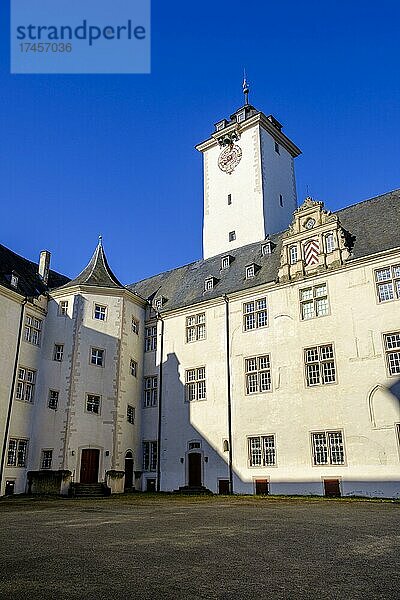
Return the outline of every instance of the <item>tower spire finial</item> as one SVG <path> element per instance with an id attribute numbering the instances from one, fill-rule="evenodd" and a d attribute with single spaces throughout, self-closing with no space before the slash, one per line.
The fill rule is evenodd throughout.
<path id="1" fill-rule="evenodd" d="M 247 105 L 249 104 L 248 100 L 249 90 L 249 86 L 247 81 L 246 72 L 244 68 L 243 73 L 243 85 L 242 83 L 243 92 L 245 99 L 245 105 Z"/>
<path id="2" fill-rule="evenodd" d="M 100 246 L 102 246 L 102 237 L 101 233 L 98 237 L 98 241 Z"/>

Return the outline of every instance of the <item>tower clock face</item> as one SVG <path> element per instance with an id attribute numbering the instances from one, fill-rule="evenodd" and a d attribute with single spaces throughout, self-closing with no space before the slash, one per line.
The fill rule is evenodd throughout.
<path id="1" fill-rule="evenodd" d="M 223 149 L 219 156 L 218 161 L 218 165 L 220 169 L 228 174 L 231 174 L 239 163 L 242 156 L 242 152 L 241 148 L 237 145 L 231 145 Z"/>

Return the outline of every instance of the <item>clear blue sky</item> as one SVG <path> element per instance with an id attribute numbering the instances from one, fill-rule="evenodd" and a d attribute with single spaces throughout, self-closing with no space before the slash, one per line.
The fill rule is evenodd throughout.
<path id="1" fill-rule="evenodd" d="M 284 131 L 304 152 L 296 161 L 298 200 L 305 198 L 307 184 L 313 197 L 323 200 L 333 210 L 400 187 L 400 7 L 398 1 L 290 1 L 282 2 L 229 0 L 193 2 L 152 0 L 152 75 L 9 75 L 9 23 L 8 2 L 1 2 L 0 73 L 0 186 L 1 200 L 0 242 L 34 261 L 42 248 L 52 251 L 52 268 L 73 277 L 86 265 L 101 232 L 110 264 L 124 284 L 201 258 L 202 214 L 202 160 L 194 145 L 208 136 L 215 121 L 230 114 L 242 104 L 241 79 L 244 64 L 251 84 L 251 103 L 268 114 L 273 113 L 284 125 Z"/>

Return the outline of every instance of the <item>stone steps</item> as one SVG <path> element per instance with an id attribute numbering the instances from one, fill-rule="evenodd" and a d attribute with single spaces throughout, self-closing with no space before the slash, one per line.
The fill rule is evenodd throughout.
<path id="1" fill-rule="evenodd" d="M 179 489 L 174 491 L 174 493 L 188 495 L 213 495 L 213 494 L 210 490 L 203 486 L 181 486 Z"/>
<path id="2" fill-rule="evenodd" d="M 73 496 L 78 497 L 102 498 L 108 495 L 106 487 L 102 483 L 84 484 L 78 483 L 74 483 L 72 489 Z"/>

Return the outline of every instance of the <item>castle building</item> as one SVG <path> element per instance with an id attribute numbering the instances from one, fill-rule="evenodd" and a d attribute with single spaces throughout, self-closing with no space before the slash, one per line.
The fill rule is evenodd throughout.
<path id="1" fill-rule="evenodd" d="M 115 493 L 127 491 L 210 491 L 214 493 L 350 495 L 400 497 L 400 400 L 396 391 L 400 375 L 400 189 L 331 213 L 321 202 L 308 198 L 297 208 L 294 161 L 301 151 L 283 132 L 280 122 L 249 105 L 245 88 L 245 104 L 228 119 L 219 120 L 209 138 L 196 147 L 204 156 L 204 259 L 127 286 L 120 283 L 108 265 L 101 238 L 87 267 L 72 281 L 50 269 L 50 252 L 42 251 L 38 266 L 0 245 L 0 387 L 1 495 L 28 492 L 84 493 L 89 488 Z"/>

